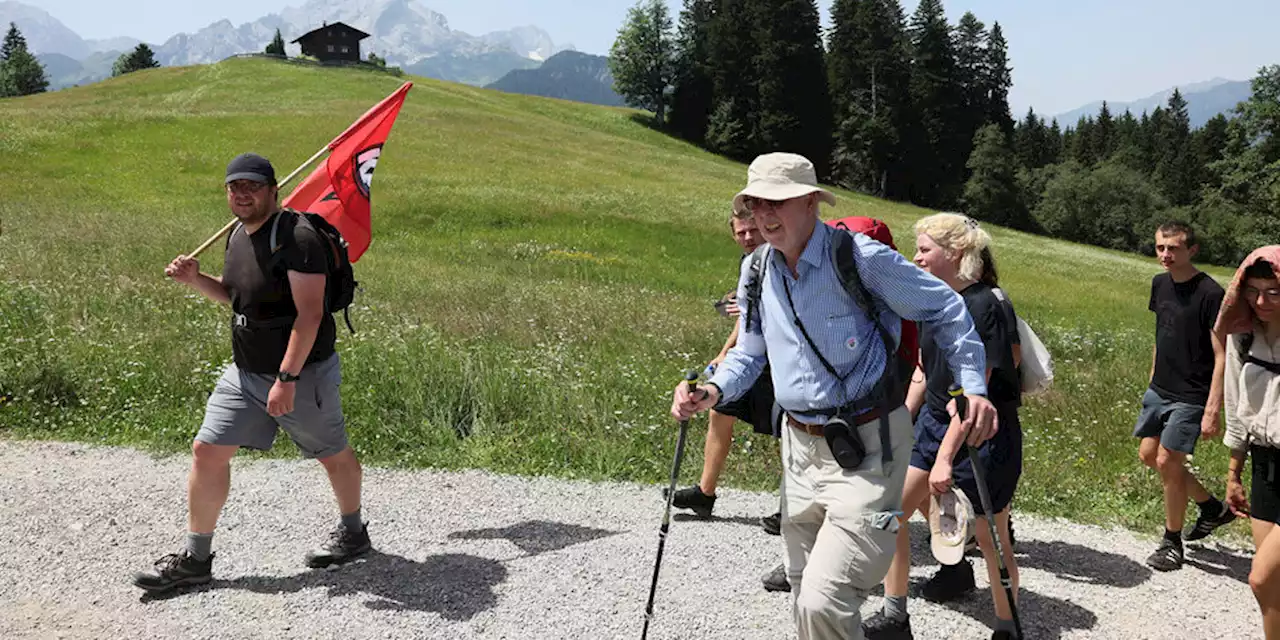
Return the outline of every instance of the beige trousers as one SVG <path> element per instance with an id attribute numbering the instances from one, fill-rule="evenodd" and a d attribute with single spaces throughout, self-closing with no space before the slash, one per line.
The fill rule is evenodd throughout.
<path id="1" fill-rule="evenodd" d="M 883 581 L 894 554 L 902 495 L 913 442 L 913 428 L 908 411 L 903 407 L 889 415 L 893 459 L 886 469 L 882 463 L 879 419 L 857 427 L 868 454 L 858 469 L 844 470 L 835 460 L 822 436 L 811 436 L 782 422 L 782 447 L 784 474 L 782 486 L 782 535 L 786 546 L 785 565 L 793 599 L 793 615 L 800 640 L 862 640 L 860 609 L 870 590 Z"/>

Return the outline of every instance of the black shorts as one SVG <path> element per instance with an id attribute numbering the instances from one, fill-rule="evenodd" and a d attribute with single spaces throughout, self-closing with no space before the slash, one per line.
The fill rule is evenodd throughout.
<path id="1" fill-rule="evenodd" d="M 1276 523 L 1280 523 L 1280 449 L 1255 445 L 1249 447 L 1252 468 L 1250 498 L 1251 518 Z"/>
<path id="2" fill-rule="evenodd" d="M 996 405 L 999 427 L 995 436 L 978 447 L 978 456 L 983 465 L 987 487 L 993 510 L 998 513 L 1009 505 L 1019 483 L 1023 464 L 1021 427 L 1016 405 Z M 919 410 L 915 427 L 915 436 L 910 465 L 925 471 L 932 471 L 949 424 L 940 418 L 926 405 Z M 953 464 L 953 481 L 968 497 L 976 515 L 985 515 L 972 465 L 967 449 L 962 448 L 955 457 Z"/>
<path id="3" fill-rule="evenodd" d="M 752 387 L 741 397 L 736 400 L 713 407 L 716 412 L 734 417 L 753 425 L 753 432 L 781 437 L 772 420 L 774 401 L 774 392 L 769 367 L 766 366 Z"/>

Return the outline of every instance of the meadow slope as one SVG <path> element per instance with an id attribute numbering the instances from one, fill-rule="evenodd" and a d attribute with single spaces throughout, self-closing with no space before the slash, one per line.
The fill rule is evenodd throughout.
<path id="1" fill-rule="evenodd" d="M 636 112 L 498 92 L 413 77 L 414 83 L 373 179 L 374 243 L 356 269 L 364 290 L 352 312 L 355 336 L 339 324 L 345 402 L 354 444 L 368 462 L 408 467 L 483 468 L 509 473 L 659 482 L 668 475 L 675 431 L 667 413 L 670 391 L 687 367 L 701 367 L 717 350 L 731 326 L 710 305 L 734 284 L 739 255 L 725 228 L 729 200 L 745 178 L 746 168 L 649 129 Z M 245 150 L 263 153 L 286 174 L 404 80 L 376 73 L 292 66 L 266 60 L 233 60 L 213 65 L 158 69 L 54 93 L 0 101 L 0 221 L 0 396 L 0 432 L 23 438 L 67 439 L 179 451 L 187 447 L 218 371 L 230 358 L 227 312 L 162 277 L 162 268 L 175 254 L 190 251 L 228 219 L 220 181 L 226 161 Z M 1130 432 L 1149 367 L 1154 322 L 1146 308 L 1150 279 L 1160 268 L 1150 259 L 992 228 L 1002 285 L 1057 358 L 1056 390 L 1024 407 L 1026 463 L 1018 509 L 1156 531 L 1163 510 L 1156 475 L 1140 467 Z M 778 483 L 776 444 L 741 430 L 726 469 L 726 485 L 767 491 Z M 867 215 L 887 220 L 907 255 L 913 250 L 912 223 L 929 211 L 837 190 L 839 205 L 824 216 Z M 1220 442 L 1203 443 L 1193 465 L 1220 491 L 1226 456 Z M 705 418 L 695 421 L 682 482 L 697 478 Z M 219 272 L 220 244 L 201 256 L 205 271 Z M 271 455 L 294 456 L 292 446 L 282 441 Z"/>

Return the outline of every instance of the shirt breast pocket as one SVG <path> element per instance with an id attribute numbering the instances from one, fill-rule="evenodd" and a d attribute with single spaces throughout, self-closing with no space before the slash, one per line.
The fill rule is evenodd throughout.
<path id="1" fill-rule="evenodd" d="M 842 353 L 847 355 L 857 351 L 860 347 L 859 332 L 861 321 L 860 315 L 855 312 L 843 315 L 828 315 L 826 322 L 826 330 L 821 338 L 815 336 L 815 340 L 834 357 L 839 357 Z"/>

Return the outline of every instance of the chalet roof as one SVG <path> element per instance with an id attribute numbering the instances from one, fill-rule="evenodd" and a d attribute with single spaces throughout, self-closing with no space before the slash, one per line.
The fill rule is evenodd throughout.
<path id="1" fill-rule="evenodd" d="M 371 35 L 342 22 L 335 22 L 333 23 L 328 23 L 318 28 L 303 34 L 290 43 L 296 43 L 318 32 L 336 27 L 342 27 L 352 32 L 361 40 Z"/>

